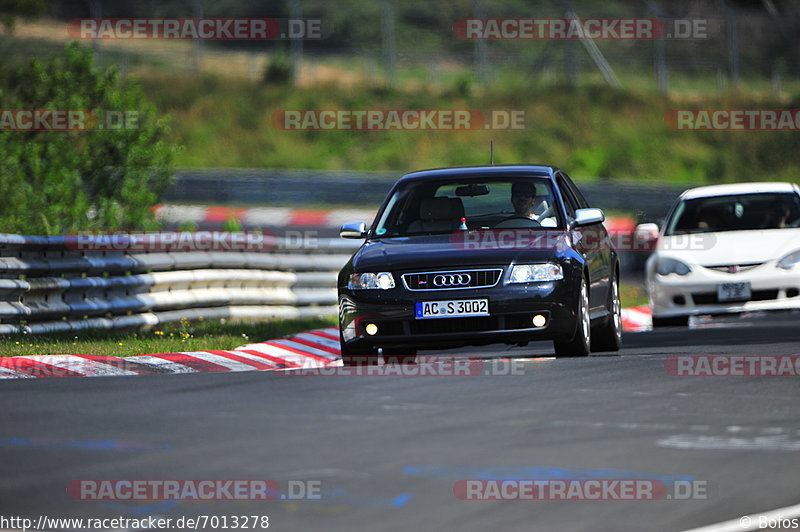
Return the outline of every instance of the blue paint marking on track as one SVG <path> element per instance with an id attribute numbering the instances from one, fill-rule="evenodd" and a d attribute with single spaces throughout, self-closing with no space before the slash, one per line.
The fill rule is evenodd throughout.
<path id="1" fill-rule="evenodd" d="M 32 438 L 18 437 L 16 438 L 0 438 L 0 447 L 30 447 L 44 449 L 68 449 L 98 451 L 127 452 L 169 451 L 173 448 L 169 445 L 155 445 L 131 442 L 107 440 L 61 440 L 45 438 Z"/>
<path id="2" fill-rule="evenodd" d="M 345 489 L 334 489 L 325 491 L 320 493 L 320 500 L 309 501 L 316 504 L 329 505 L 345 505 L 369 507 L 403 507 L 413 496 L 408 493 L 402 493 L 394 497 L 368 496 L 363 496 L 352 494 Z"/>
<path id="3" fill-rule="evenodd" d="M 396 497 L 392 502 L 392 506 L 397 507 L 401 507 L 405 505 L 412 497 L 412 495 L 408 493 L 404 493 Z"/>
<path id="4" fill-rule="evenodd" d="M 433 478 L 442 478 L 454 480 L 462 479 L 491 480 L 555 479 L 579 480 L 596 479 L 638 479 L 657 480 L 669 485 L 677 481 L 693 481 L 695 477 L 689 476 L 667 475 L 649 472 L 615 469 L 584 470 L 576 469 L 548 468 L 518 467 L 480 467 L 432 466 L 408 466 L 402 469 L 403 473 L 410 476 Z"/>

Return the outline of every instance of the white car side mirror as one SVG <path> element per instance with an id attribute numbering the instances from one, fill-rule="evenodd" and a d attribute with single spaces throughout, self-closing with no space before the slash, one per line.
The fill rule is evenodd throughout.
<path id="1" fill-rule="evenodd" d="M 653 223 L 644 223 L 636 225 L 634 232 L 634 239 L 639 242 L 651 242 L 658 239 L 659 233 L 659 228 L 657 224 Z"/>

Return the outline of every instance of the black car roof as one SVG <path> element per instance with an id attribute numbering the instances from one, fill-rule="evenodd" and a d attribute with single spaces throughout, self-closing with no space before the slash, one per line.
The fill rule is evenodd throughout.
<path id="1" fill-rule="evenodd" d="M 399 181 L 405 181 L 431 179 L 435 178 L 457 176 L 499 176 L 528 174 L 532 176 L 545 177 L 553 177 L 558 168 L 553 166 L 533 165 L 508 164 L 506 165 L 487 165 L 456 167 L 448 167 L 423 170 L 412 172 L 403 176 Z"/>

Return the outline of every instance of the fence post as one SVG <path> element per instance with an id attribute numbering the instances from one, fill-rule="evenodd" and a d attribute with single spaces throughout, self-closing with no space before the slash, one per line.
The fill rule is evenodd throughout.
<path id="1" fill-rule="evenodd" d="M 196 38 L 192 42 L 192 48 L 191 55 L 192 53 L 191 68 L 193 74 L 198 74 L 200 71 L 202 51 L 202 44 L 201 40 Z M 192 0 L 192 16 L 196 19 L 204 18 L 204 11 L 203 0 Z"/>
<path id="2" fill-rule="evenodd" d="M 390 85 L 394 85 L 396 78 L 396 50 L 395 27 L 395 16 L 393 7 L 389 0 L 380 0 L 381 22 L 381 35 L 382 57 L 385 73 L 387 80 Z"/>
<path id="3" fill-rule="evenodd" d="M 666 36 L 662 36 L 654 41 L 654 58 L 656 77 L 658 90 L 661 95 L 667 95 L 668 91 L 668 77 L 666 65 Z M 662 19 L 663 15 L 660 8 L 657 3 L 651 0 L 648 4 L 656 19 Z"/>
<path id="4" fill-rule="evenodd" d="M 727 34 L 728 38 L 728 54 L 729 70 L 731 82 L 734 88 L 738 86 L 740 79 L 739 46 L 737 27 L 737 18 L 735 10 L 725 5 L 726 19 L 728 30 Z"/>
<path id="5" fill-rule="evenodd" d="M 478 83 L 482 85 L 486 83 L 488 79 L 487 54 L 487 46 L 485 40 L 477 38 L 474 42 L 474 60 L 475 78 Z M 474 18 L 479 19 L 485 18 L 485 12 L 482 5 L 479 0 L 473 0 L 472 4 L 473 8 L 473 14 Z"/>
<path id="6" fill-rule="evenodd" d="M 293 82 L 296 86 L 300 80 L 303 58 L 303 42 L 302 38 L 294 38 L 290 37 L 290 50 L 292 69 L 292 76 Z M 289 0 L 289 13 L 290 19 L 296 20 L 301 19 L 303 14 L 302 7 L 300 0 Z"/>
<path id="7" fill-rule="evenodd" d="M 86 0 L 89 7 L 90 14 L 90 18 L 98 19 L 102 17 L 102 4 L 101 0 Z M 95 64 L 99 61 L 101 52 L 99 39 L 92 39 L 92 45 L 94 56 Z"/>

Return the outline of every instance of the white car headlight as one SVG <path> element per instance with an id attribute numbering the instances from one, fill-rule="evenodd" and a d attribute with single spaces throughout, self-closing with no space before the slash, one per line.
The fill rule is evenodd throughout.
<path id="1" fill-rule="evenodd" d="M 551 263 L 543 264 L 519 265 L 513 266 L 511 273 L 509 283 L 515 283 L 538 282 L 554 281 L 563 279 L 563 271 L 560 265 Z"/>
<path id="2" fill-rule="evenodd" d="M 783 269 L 788 270 L 800 263 L 800 248 L 786 255 L 777 261 L 777 266 Z"/>
<path id="3" fill-rule="evenodd" d="M 348 289 L 378 289 L 387 290 L 395 287 L 395 282 L 391 272 L 380 272 L 378 273 L 355 273 L 351 275 L 348 285 Z"/>
<path id="4" fill-rule="evenodd" d="M 668 258 L 660 258 L 656 265 L 656 271 L 659 275 L 664 276 L 674 273 L 681 276 L 686 275 L 691 272 L 691 268 L 683 262 L 676 259 Z"/>

